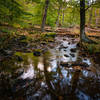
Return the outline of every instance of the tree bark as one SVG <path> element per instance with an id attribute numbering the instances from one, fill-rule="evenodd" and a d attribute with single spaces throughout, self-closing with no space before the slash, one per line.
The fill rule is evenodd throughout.
<path id="1" fill-rule="evenodd" d="M 47 14 L 47 13 L 50 0 L 49 2 L 49 0 L 45 0 L 45 8 L 42 21 L 41 30 L 43 33 L 46 22 Z"/>
<path id="2" fill-rule="evenodd" d="M 97 14 L 97 10 L 95 10 L 95 20 L 96 28 L 98 25 L 98 19 Z"/>
<path id="3" fill-rule="evenodd" d="M 64 23 L 64 9 L 62 12 L 62 26 Z"/>
<path id="4" fill-rule="evenodd" d="M 59 18 L 60 14 L 61 6 L 59 6 L 57 19 L 56 22 L 56 27 L 58 27 L 59 23 Z"/>
<path id="5" fill-rule="evenodd" d="M 95 43 L 95 42 L 88 38 L 85 32 L 85 0 L 80 0 L 80 41 L 83 42 L 91 43 Z"/>
<path id="6" fill-rule="evenodd" d="M 84 37 L 85 39 L 85 0 L 80 0 L 80 36 L 81 42 L 83 39 Z"/>
<path id="7" fill-rule="evenodd" d="M 90 27 L 92 19 L 93 7 L 92 7 L 90 11 L 89 19 L 88 26 Z"/>

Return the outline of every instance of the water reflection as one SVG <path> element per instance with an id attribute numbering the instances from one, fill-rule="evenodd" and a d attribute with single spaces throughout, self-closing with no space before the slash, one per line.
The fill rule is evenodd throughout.
<path id="1" fill-rule="evenodd" d="M 24 72 L 21 76 L 22 79 L 28 79 L 26 78 L 32 79 L 34 76 L 34 68 L 32 64 L 30 64 L 29 67 L 26 72 L 24 70 Z"/>
<path id="2" fill-rule="evenodd" d="M 81 66 L 76 64 L 78 62 L 79 52 L 79 51 L 76 46 L 77 45 L 75 41 L 75 43 L 72 43 L 72 39 L 71 38 L 69 43 L 65 38 L 64 40 L 59 37 L 60 39 L 57 38 L 61 43 L 57 46 L 52 49 L 49 49 L 49 51 L 39 57 L 36 57 L 32 54 L 34 53 L 24 53 L 18 52 L 14 55 L 21 56 L 23 59 L 22 63 L 18 61 L 14 58 L 8 61 L 6 59 L 4 62 L 0 62 L 1 67 L 2 71 L 6 73 L 11 75 L 10 78 L 9 83 L 8 82 L 8 75 L 7 78 L 4 76 L 4 73 L 0 74 L 0 76 L 2 76 L 0 80 L 0 92 L 1 90 L 0 95 L 3 99 L 8 100 L 9 100 L 10 97 L 10 100 L 22 100 L 21 98 L 23 98 L 23 100 L 98 100 L 100 99 L 100 79 L 96 68 L 93 69 L 92 62 L 87 58 L 82 58 L 81 56 L 81 63 L 85 63 L 88 64 L 88 68 L 84 65 Z M 4 98 L 3 91 L 9 90 L 10 87 L 11 91 L 10 95 L 7 95 L 8 91 L 5 95 L 6 95 L 6 99 Z M 5 86 L 9 84 L 10 85 L 11 86 L 7 87 Z M 5 68 L 7 68 L 8 66 L 9 70 Z M 13 76 L 15 75 L 16 77 Z"/>

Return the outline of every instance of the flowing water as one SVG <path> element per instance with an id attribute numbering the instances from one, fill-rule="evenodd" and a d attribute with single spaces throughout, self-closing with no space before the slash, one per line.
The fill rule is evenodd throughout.
<path id="1" fill-rule="evenodd" d="M 48 47 L 48 51 L 40 56 L 37 57 L 32 54 L 34 53 L 30 53 L 16 52 L 15 55 L 17 56 L 10 59 L 6 59 L 5 61 L 1 62 L 0 63 L 0 74 L 0 100 L 100 100 L 100 69 L 95 67 L 95 65 L 91 58 L 87 55 L 83 56 L 79 53 L 82 51 L 78 49 L 77 44 L 79 40 L 77 39 L 70 38 L 66 37 L 61 37 L 59 36 L 55 38 L 56 44 L 53 48 Z M 17 59 L 16 61 L 16 57 L 21 57 L 19 61 Z M 23 59 L 21 62 L 21 58 Z"/>

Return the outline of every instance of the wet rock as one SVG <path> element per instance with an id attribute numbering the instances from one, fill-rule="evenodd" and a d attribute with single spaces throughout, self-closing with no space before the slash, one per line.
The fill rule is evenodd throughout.
<path id="1" fill-rule="evenodd" d="M 77 59 L 77 62 L 82 62 L 82 57 L 80 55 Z"/>
<path id="2" fill-rule="evenodd" d="M 82 63 L 85 63 L 89 65 L 91 65 L 91 63 L 90 59 L 83 58 L 85 59 L 81 60 L 84 62 Z"/>
<path id="3" fill-rule="evenodd" d="M 48 44 L 48 45 L 51 49 L 54 48 L 54 44 Z"/>
<path id="4" fill-rule="evenodd" d="M 68 45 L 72 44 L 70 43 L 69 41 Z"/>
<path id="5" fill-rule="evenodd" d="M 71 66 L 78 66 L 85 67 L 89 67 L 89 65 L 85 63 L 75 62 L 76 63 L 72 63 Z"/>
<path id="6" fill-rule="evenodd" d="M 22 62 L 23 60 L 24 59 L 20 56 L 16 56 L 17 61 Z"/>
<path id="7" fill-rule="evenodd" d="M 65 48 L 64 51 L 67 51 Z"/>
<path id="8" fill-rule="evenodd" d="M 63 49 L 67 49 L 68 47 L 69 46 L 64 47 L 66 46 L 60 45 L 59 50 Z"/>
<path id="9" fill-rule="evenodd" d="M 64 67 L 68 67 L 70 65 L 66 62 L 61 62 L 60 65 Z"/>
<path id="10" fill-rule="evenodd" d="M 81 55 L 84 57 L 86 57 L 86 54 L 84 53 Z"/>
<path id="11" fill-rule="evenodd" d="M 0 49 L 0 55 L 7 55 L 7 54 L 4 49 Z"/>
<path id="12" fill-rule="evenodd" d="M 70 53 L 71 56 L 74 57 L 75 57 L 75 54 Z"/>
<path id="13" fill-rule="evenodd" d="M 42 52 L 43 54 L 47 52 L 48 50 L 49 49 L 45 48 L 41 50 L 43 51 Z"/>
<path id="14" fill-rule="evenodd" d="M 62 47 L 65 49 L 69 48 L 66 46 L 67 47 Z"/>
<path id="15" fill-rule="evenodd" d="M 75 46 L 80 47 L 80 43 L 76 43 L 78 44 Z"/>
<path id="16" fill-rule="evenodd" d="M 77 49 L 75 48 L 70 49 L 71 52 L 76 52 Z"/>
<path id="17" fill-rule="evenodd" d="M 41 56 L 41 52 L 39 51 L 34 51 L 33 54 L 35 56 Z"/>
<path id="18" fill-rule="evenodd" d="M 19 40 L 24 40 L 28 38 L 24 35 L 23 35 L 19 37 Z"/>
<path id="19" fill-rule="evenodd" d="M 14 73 L 13 77 L 16 78 L 20 77 L 23 73 L 24 71 L 24 69 L 19 69 Z"/>
<path id="20" fill-rule="evenodd" d="M 66 39 L 67 38 L 63 38 L 64 42 Z"/>
<path id="21" fill-rule="evenodd" d="M 62 43 L 60 46 L 60 48 L 63 48 L 64 47 Z"/>
<path id="22" fill-rule="evenodd" d="M 46 42 L 43 42 L 40 44 L 45 45 L 46 45 Z"/>
<path id="23" fill-rule="evenodd" d="M 76 39 L 73 38 L 70 40 L 74 41 Z"/>
<path id="24" fill-rule="evenodd" d="M 14 52 L 10 50 L 8 50 L 0 49 L 0 55 L 8 56 L 9 54 L 9 56 L 13 55 Z"/>
<path id="25" fill-rule="evenodd" d="M 13 85 L 12 90 L 14 92 L 20 92 L 24 89 L 31 85 L 32 84 L 34 84 L 35 80 L 25 79 L 26 80 L 21 79 L 17 79 L 15 84 Z"/>
<path id="26" fill-rule="evenodd" d="M 14 52 L 10 50 L 5 50 L 6 54 L 9 55 L 13 55 Z"/>
<path id="27" fill-rule="evenodd" d="M 31 49 L 30 49 L 26 48 L 28 49 L 23 49 L 23 52 L 26 53 L 31 53 L 32 52 Z"/>
<path id="28" fill-rule="evenodd" d="M 64 55 L 65 57 L 69 57 L 69 55 L 65 54 Z"/>

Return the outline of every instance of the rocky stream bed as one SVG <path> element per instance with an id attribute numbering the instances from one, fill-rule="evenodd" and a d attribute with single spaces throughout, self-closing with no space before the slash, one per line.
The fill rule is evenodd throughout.
<path id="1" fill-rule="evenodd" d="M 13 56 L 11 57 L 8 56 L 7 58 L 1 61 L 0 62 L 0 100 L 100 100 L 100 68 L 95 65 L 97 65 L 89 55 L 84 53 L 79 47 L 78 44 L 79 40 L 78 38 L 74 39 L 73 37 L 64 36 L 59 36 L 59 35 L 55 37 L 55 41 L 50 43 L 49 44 L 46 48 L 46 50 L 44 45 L 42 42 L 42 47 L 40 44 L 38 47 L 43 49 L 42 52 L 37 51 L 35 52 L 31 52 L 31 50 L 26 50 L 27 52 L 20 51 L 13 52 Z"/>

